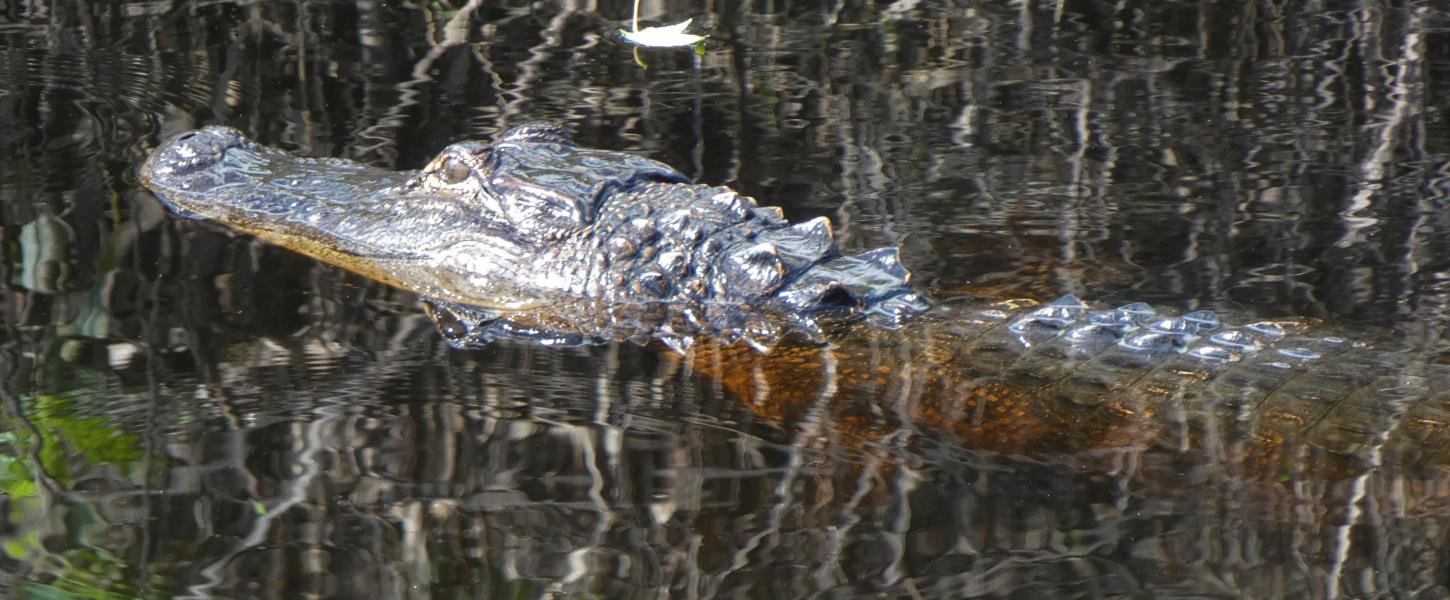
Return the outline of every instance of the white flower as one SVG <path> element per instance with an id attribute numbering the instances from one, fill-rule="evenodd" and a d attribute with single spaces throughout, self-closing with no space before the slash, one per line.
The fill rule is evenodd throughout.
<path id="1" fill-rule="evenodd" d="M 631 43 L 648 47 L 677 47 L 693 45 L 703 40 L 705 36 L 686 34 L 683 30 L 691 23 L 692 19 L 687 19 L 679 24 L 632 30 L 620 29 L 623 37 Z"/>

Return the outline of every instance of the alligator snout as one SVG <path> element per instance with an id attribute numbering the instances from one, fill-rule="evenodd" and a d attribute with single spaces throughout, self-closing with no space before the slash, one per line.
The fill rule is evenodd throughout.
<path id="1" fill-rule="evenodd" d="M 212 126 L 199 130 L 191 131 L 176 135 L 164 142 L 143 164 L 139 171 L 139 177 L 146 186 L 154 190 L 159 188 L 192 191 L 202 191 L 221 182 L 221 175 L 216 167 L 226 158 L 227 151 L 253 144 L 239 131 L 230 127 Z"/>

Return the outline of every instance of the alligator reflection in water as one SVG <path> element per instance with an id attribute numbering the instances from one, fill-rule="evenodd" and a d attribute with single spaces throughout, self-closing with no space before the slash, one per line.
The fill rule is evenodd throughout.
<path id="1" fill-rule="evenodd" d="M 864 584 L 860 574 L 873 573 L 881 587 L 940 585 L 942 594 L 969 580 L 987 590 L 1016 569 L 981 533 L 947 515 L 969 510 L 972 483 L 1007 464 L 1036 485 L 1084 486 L 1026 518 L 1058 520 L 1074 539 L 1062 552 L 1064 578 L 1093 578 L 1093 562 L 1079 559 L 1100 523 L 1146 507 L 1178 528 L 1176 503 L 1201 501 L 1169 490 L 1210 485 L 1228 498 L 1221 510 L 1252 521 L 1254 536 L 1324 536 L 1325 557 L 1303 579 L 1336 582 L 1339 571 L 1375 559 L 1376 545 L 1347 543 L 1363 502 L 1384 502 L 1415 511 L 1433 510 L 1443 488 L 1447 411 L 1436 391 L 1446 389 L 1447 369 L 1404 359 L 1410 353 L 1305 333 L 1293 322 L 1225 328 L 1209 313 L 1162 317 L 1141 304 L 1096 312 L 1069 297 L 1045 306 L 943 304 L 926 311 L 892 252 L 839 256 L 822 222 L 793 226 L 725 189 L 686 185 L 668 167 L 626 155 L 574 148 L 550 129 L 514 133 L 494 145 L 460 144 L 446 151 L 421 173 L 389 173 L 342 161 L 297 159 L 253 145 L 232 130 L 208 129 L 173 141 L 153 155 L 141 175 L 171 205 L 424 295 L 449 342 L 463 347 L 505 337 L 555 343 L 658 338 L 682 353 L 656 357 L 679 387 L 716 385 L 796 435 L 757 447 L 730 447 L 730 471 L 779 470 L 773 485 L 725 512 L 757 515 L 748 522 L 709 523 L 710 502 L 742 495 L 690 466 L 729 440 L 682 442 L 579 422 L 556 428 L 457 414 L 427 416 L 448 422 L 447 430 L 420 432 L 418 440 L 452 440 L 471 435 L 508 442 L 479 456 L 486 469 L 459 471 L 458 447 L 436 453 L 469 483 L 409 492 L 401 532 L 441 531 L 432 518 L 475 531 L 508 529 L 490 507 L 528 505 L 526 524 L 489 548 L 524 548 L 530 564 L 509 564 L 511 572 L 557 581 L 621 570 L 671 588 L 709 591 L 778 569 L 809 575 L 805 590 Z M 334 439 L 322 440 L 323 431 L 292 432 L 311 448 L 382 447 L 375 416 L 345 413 Z M 557 480 L 563 487 L 511 502 L 489 478 L 523 473 L 537 465 L 532 481 Z M 1254 585 L 1252 574 L 1215 590 L 1207 585 L 1219 574 L 1176 572 L 1156 583 L 1224 593 Z M 812 453 L 859 453 L 858 470 L 812 472 Z M 637 465 L 617 481 L 602 467 L 622 462 L 663 464 L 661 482 L 643 482 Z M 567 405 L 567 396 L 528 395 L 511 409 L 548 412 Z M 1110 500 L 1084 502 L 1125 479 L 1160 490 L 1147 498 L 1122 489 Z M 1161 541 L 1147 552 L 1157 569 L 1192 551 Z M 647 394 L 619 393 L 621 404 L 645 407 L 690 393 Z M 614 553 L 643 531 L 656 543 L 646 555 Z M 542 533 L 554 517 L 572 522 L 558 532 L 591 532 L 588 541 Z M 651 232 L 652 246 L 616 234 L 622 227 Z M 539 435 L 557 456 L 520 450 Z M 935 465 L 926 484 L 911 464 L 924 457 Z M 476 523 L 454 511 L 464 505 L 491 516 Z M 427 542 L 483 545 L 464 535 Z M 859 517 L 866 504 L 898 516 Z M 1004 454 L 1052 458 L 1040 466 Z M 691 230 L 681 211 L 711 225 Z M 443 223 L 434 236 L 408 228 Z M 1193 513 L 1213 519 L 1214 509 L 1194 505 Z M 411 469 L 426 465 L 426 455 L 405 460 Z M 533 358 L 548 352 L 508 346 Z M 882 493 L 892 502 L 862 502 Z M 875 326 L 852 322 L 873 315 Z M 589 389 L 583 380 L 562 389 Z M 649 507 L 626 517 L 625 507 Z"/>

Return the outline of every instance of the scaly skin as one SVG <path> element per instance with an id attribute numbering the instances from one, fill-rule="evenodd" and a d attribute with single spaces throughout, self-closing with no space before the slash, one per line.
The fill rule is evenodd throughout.
<path id="1" fill-rule="evenodd" d="M 1105 448 L 1151 448 L 1273 474 L 1311 464 L 1318 472 L 1351 474 L 1385 462 L 1440 466 L 1450 455 L 1449 368 L 1406 361 L 1414 354 L 1379 351 L 1339 339 L 1306 337 L 1296 324 L 1269 322 L 1227 329 L 1208 311 L 1170 317 L 1139 304 L 1097 311 L 1068 296 L 1045 306 L 927 306 L 891 248 L 846 257 L 836 247 L 824 218 L 796 225 L 726 188 L 693 185 L 664 164 L 625 154 L 576 147 L 555 127 L 526 125 L 488 145 L 468 142 L 450 146 L 421 171 L 390 172 L 335 159 L 301 159 L 255 144 L 233 129 L 214 127 L 176 136 L 158 148 L 140 169 L 141 180 L 179 214 L 214 221 L 420 295 L 445 338 L 456 347 L 475 347 L 500 337 L 569 344 L 622 340 L 669 345 L 765 416 L 806 423 L 812 411 L 828 411 L 844 436 L 872 441 L 911 431 L 994 452 L 1058 454 Z"/>
<path id="2" fill-rule="evenodd" d="M 523 338 L 553 343 L 585 343 L 633 337 L 659 339 L 684 349 L 702 334 L 748 335 L 758 346 L 773 343 L 788 329 L 814 336 L 819 322 L 863 318 L 891 324 L 922 310 L 926 303 L 909 285 L 909 275 L 891 248 L 850 256 L 839 253 L 825 218 L 792 225 L 774 208 L 764 208 L 729 189 L 687 184 L 683 176 L 663 164 L 627 154 L 580 148 L 555 127 L 534 125 L 513 129 L 491 145 L 469 142 L 451 145 L 420 171 L 388 172 L 337 159 L 302 159 L 256 144 L 231 128 L 211 127 L 175 136 L 158 148 L 138 170 L 142 182 L 180 215 L 211 220 L 423 296 L 449 342 L 460 347 L 477 346 L 497 337 Z"/>
<path id="3" fill-rule="evenodd" d="M 1450 365 L 1406 363 L 1412 353 L 1384 350 L 1331 337 L 1311 337 L 1299 322 L 1275 322 L 1193 333 L 1162 333 L 1182 326 L 1184 319 L 1142 314 L 1137 325 L 1122 332 L 1103 331 L 1091 320 L 1118 312 L 1085 310 L 1075 318 L 1064 318 L 1059 306 L 1023 306 L 1018 301 L 989 307 L 939 307 L 894 331 L 854 326 L 832 334 L 830 345 L 782 345 L 766 356 L 738 345 L 704 344 L 691 355 L 693 369 L 715 378 L 756 412 L 781 423 L 830 422 L 832 437 L 863 443 L 928 437 L 968 448 L 1041 457 L 1068 456 L 1079 462 L 1097 450 L 1139 449 L 1258 477 L 1286 478 L 1295 473 L 1351 477 L 1383 464 L 1407 469 L 1438 468 L 1450 462 Z M 1144 346 L 1155 337 L 1163 344 L 1155 349 Z"/>

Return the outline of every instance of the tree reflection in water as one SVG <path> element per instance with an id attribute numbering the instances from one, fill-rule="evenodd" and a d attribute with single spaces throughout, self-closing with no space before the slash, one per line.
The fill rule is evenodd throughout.
<path id="1" fill-rule="evenodd" d="M 1258 2 L 954 2 L 733 5 L 645 5 L 654 23 L 692 17 L 711 34 L 708 53 L 652 53 L 643 72 L 609 35 L 630 12 L 627 1 L 584 8 L 536 3 L 61 2 L 0 0 L 0 216 L 4 417 L 0 424 L 0 588 L 11 595 L 292 597 L 537 596 L 857 596 L 1070 595 L 1363 596 L 1446 591 L 1444 467 L 1396 446 L 1351 478 L 1316 472 L 1313 453 L 1282 457 L 1281 469 L 1241 471 L 1217 454 L 1135 444 L 1073 452 L 996 452 L 893 414 L 893 404 L 757 403 L 718 373 L 634 346 L 552 349 L 506 345 L 469 353 L 446 351 L 409 296 L 165 212 L 134 183 L 132 168 L 163 135 L 209 123 L 233 124 L 270 145 L 413 168 L 451 140 L 486 139 L 507 126 L 538 118 L 566 123 L 584 144 L 640 152 L 785 208 L 792 218 L 831 215 L 847 249 L 899 243 L 922 284 L 936 293 L 1046 299 L 1068 292 L 1106 304 L 1140 300 L 1182 309 L 1206 307 L 1260 317 L 1314 317 L 1377 339 L 1398 338 L 1396 372 L 1439 381 L 1446 275 L 1445 13 L 1440 8 L 1357 2 L 1285 7 Z"/>

